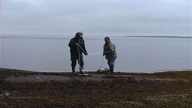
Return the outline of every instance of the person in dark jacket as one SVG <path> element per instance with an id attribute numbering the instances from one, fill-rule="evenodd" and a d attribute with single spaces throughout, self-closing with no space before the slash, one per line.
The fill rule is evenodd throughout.
<path id="1" fill-rule="evenodd" d="M 108 63 L 110 70 L 110 74 L 112 74 L 114 70 L 114 63 L 117 57 L 116 48 L 114 43 L 112 43 L 109 37 L 105 37 L 104 39 L 105 43 L 103 47 L 104 52 L 103 50 L 103 56 L 105 56 L 108 61 Z"/>
<path id="2" fill-rule="evenodd" d="M 68 45 L 70 47 L 71 61 L 72 72 L 75 74 L 76 74 L 75 71 L 75 70 L 76 63 L 77 59 L 80 66 L 80 71 L 82 74 L 82 70 L 84 67 L 83 55 L 82 53 L 86 54 L 84 55 L 88 55 L 87 51 L 85 47 L 85 43 L 83 39 L 83 32 L 77 32 L 74 38 L 71 39 Z"/>

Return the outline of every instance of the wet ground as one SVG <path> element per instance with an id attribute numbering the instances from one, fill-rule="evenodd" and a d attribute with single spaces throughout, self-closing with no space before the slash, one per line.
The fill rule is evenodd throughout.
<path id="1" fill-rule="evenodd" d="M 67 72 L 61 73 L 56 73 L 34 72 L 10 69 L 2 69 L 1 67 L 0 71 L 1 75 L 0 82 L 0 96 L 1 100 L 0 105 L 1 108 L 192 108 L 192 71 L 185 71 L 154 73 L 150 74 L 140 73 L 119 73 L 117 72 L 112 75 L 109 75 L 105 73 L 100 73 L 90 72 L 88 76 L 77 76 Z"/>
<path id="2" fill-rule="evenodd" d="M 49 75 L 29 75 L 27 76 L 12 76 L 5 78 L 5 81 L 16 82 L 46 82 L 57 81 L 64 82 L 77 81 L 75 80 L 80 81 L 101 81 L 106 80 L 123 79 L 134 78 L 136 80 L 151 80 L 156 81 L 154 80 L 159 81 L 157 80 L 162 81 L 177 81 L 177 79 L 165 78 L 147 78 L 139 77 L 135 77 L 131 75 L 109 75 L 111 76 L 103 75 L 92 75 L 86 76 L 82 75 L 68 76 Z M 183 79 L 179 79 L 183 81 L 189 81 L 184 79 Z"/>
<path id="3" fill-rule="evenodd" d="M 5 79 L 6 81 L 17 82 L 43 82 L 58 81 L 64 82 L 67 81 L 72 81 L 76 80 L 81 81 L 96 81 L 107 80 L 111 80 L 108 78 L 101 78 L 104 77 L 100 75 L 88 76 L 65 76 L 49 75 L 31 75 L 27 76 L 18 76 L 20 77 L 12 76 Z"/>

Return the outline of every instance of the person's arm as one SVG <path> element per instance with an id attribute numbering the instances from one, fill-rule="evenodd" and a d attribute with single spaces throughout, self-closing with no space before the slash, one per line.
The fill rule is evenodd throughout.
<path id="1" fill-rule="evenodd" d="M 103 56 L 105 56 L 106 55 L 105 50 L 105 45 L 103 45 Z"/>
<path id="2" fill-rule="evenodd" d="M 85 41 L 83 40 L 82 39 L 83 43 L 83 47 L 81 48 L 85 51 L 83 51 L 85 55 L 88 55 L 85 45 Z"/>
<path id="3" fill-rule="evenodd" d="M 112 44 L 109 46 L 109 50 L 108 53 L 113 54 L 115 51 L 115 46 L 116 45 Z"/>

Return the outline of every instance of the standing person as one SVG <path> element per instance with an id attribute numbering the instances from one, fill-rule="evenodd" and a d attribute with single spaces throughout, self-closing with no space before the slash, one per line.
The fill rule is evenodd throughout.
<path id="1" fill-rule="evenodd" d="M 70 47 L 71 59 L 71 65 L 73 74 L 76 74 L 75 69 L 77 59 L 80 66 L 80 73 L 82 73 L 82 69 L 84 68 L 84 64 L 82 52 L 83 53 L 86 55 L 88 55 L 88 54 L 85 47 L 85 43 L 83 39 L 83 32 L 77 32 L 74 38 L 71 39 L 68 45 Z"/>
<path id="2" fill-rule="evenodd" d="M 104 52 L 103 50 L 103 56 L 105 56 L 108 61 L 108 63 L 110 70 L 110 74 L 112 74 L 114 70 L 114 63 L 117 57 L 117 55 L 115 45 L 116 44 L 112 43 L 109 37 L 105 37 L 104 39 L 105 43 L 103 47 Z"/>

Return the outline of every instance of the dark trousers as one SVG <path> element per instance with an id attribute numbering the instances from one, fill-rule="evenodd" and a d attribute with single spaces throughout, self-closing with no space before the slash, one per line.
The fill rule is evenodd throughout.
<path id="1" fill-rule="evenodd" d="M 71 54 L 71 63 L 72 71 L 75 72 L 75 68 L 77 63 L 76 64 L 77 60 L 79 64 L 80 66 L 82 70 L 84 66 L 83 55 L 82 54 L 78 55 L 79 54 Z"/>

